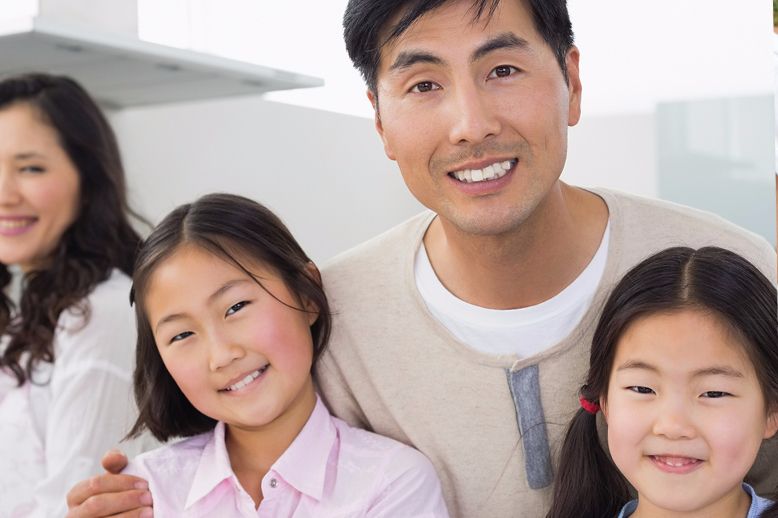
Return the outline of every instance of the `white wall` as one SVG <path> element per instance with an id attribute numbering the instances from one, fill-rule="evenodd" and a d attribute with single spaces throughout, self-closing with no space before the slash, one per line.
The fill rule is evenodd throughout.
<path id="1" fill-rule="evenodd" d="M 265 203 L 282 217 L 308 253 L 317 261 L 321 261 L 370 237 L 422 209 L 408 193 L 393 163 L 386 159 L 371 122 L 367 119 L 269 102 L 255 97 L 128 110 L 113 114 L 111 118 L 119 138 L 129 178 L 131 201 L 154 224 L 172 208 L 207 192 L 223 191 L 241 194 Z"/>

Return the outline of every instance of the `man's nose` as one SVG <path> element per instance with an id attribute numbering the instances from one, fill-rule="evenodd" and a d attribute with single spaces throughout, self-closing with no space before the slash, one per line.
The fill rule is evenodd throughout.
<path id="1" fill-rule="evenodd" d="M 480 144 L 489 138 L 498 134 L 501 130 L 500 120 L 494 106 L 490 103 L 487 92 L 474 83 L 459 84 L 452 93 L 450 142 L 455 145 L 466 144 Z"/>

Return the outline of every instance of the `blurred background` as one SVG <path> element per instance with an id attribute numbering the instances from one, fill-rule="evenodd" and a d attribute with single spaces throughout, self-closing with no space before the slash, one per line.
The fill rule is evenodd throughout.
<path id="1" fill-rule="evenodd" d="M 418 212 L 422 207 L 407 193 L 395 164 L 387 159 L 373 127 L 372 114 L 361 78 L 351 67 L 342 42 L 341 18 L 347 0 L 276 2 L 252 0 L 4 0 L 0 17 L 0 75 L 35 67 L 76 76 L 104 104 L 119 136 L 135 207 L 155 223 L 174 206 L 211 191 L 231 191 L 258 199 L 279 213 L 314 259 L 321 262 Z M 673 201 L 715 212 L 775 243 L 775 145 L 774 72 L 778 46 L 771 25 L 769 0 L 652 0 L 568 0 L 578 48 L 584 92 L 582 121 L 571 130 L 568 159 L 562 179 L 580 186 L 600 186 Z"/>

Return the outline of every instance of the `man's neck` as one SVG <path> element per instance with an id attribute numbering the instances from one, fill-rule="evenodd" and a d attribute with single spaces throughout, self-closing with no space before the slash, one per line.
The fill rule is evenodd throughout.
<path id="1" fill-rule="evenodd" d="M 602 199 L 591 193 L 560 183 L 518 228 L 507 234 L 484 236 L 464 233 L 439 217 L 434 220 L 425 234 L 424 243 L 431 263 L 438 277 L 450 292 L 466 302 L 483 307 L 497 309 L 511 309 L 532 306 L 550 299 L 576 279 L 589 263 L 599 247 L 608 219 L 607 207 Z"/>

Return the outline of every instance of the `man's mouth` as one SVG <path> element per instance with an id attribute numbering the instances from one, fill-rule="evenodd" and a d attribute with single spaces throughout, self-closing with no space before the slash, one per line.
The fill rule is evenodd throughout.
<path id="1" fill-rule="evenodd" d="M 264 373 L 268 369 L 270 365 L 266 363 L 266 365 L 248 374 L 243 378 L 239 381 L 220 390 L 220 391 L 225 392 L 231 392 L 238 391 L 244 388 Z"/>
<path id="2" fill-rule="evenodd" d="M 507 174 L 509 170 L 517 164 L 518 158 L 509 160 L 501 161 L 488 165 L 481 169 L 466 169 L 450 172 L 449 176 L 461 182 L 468 183 L 474 183 L 495 180 L 501 178 Z"/>

